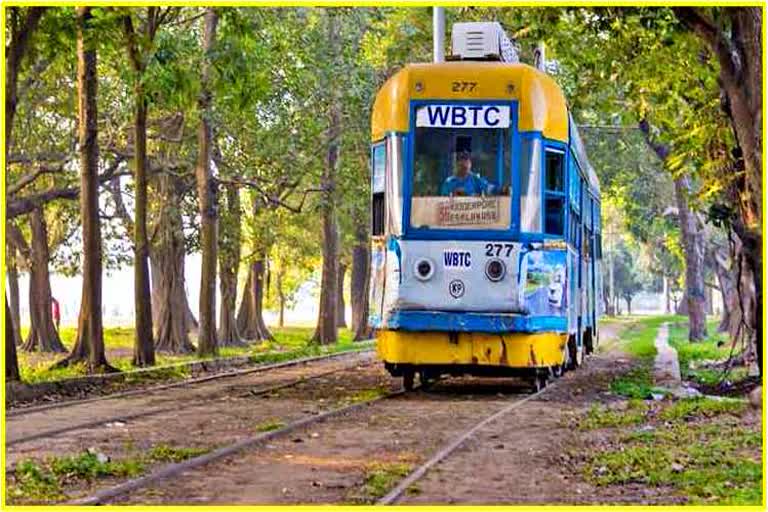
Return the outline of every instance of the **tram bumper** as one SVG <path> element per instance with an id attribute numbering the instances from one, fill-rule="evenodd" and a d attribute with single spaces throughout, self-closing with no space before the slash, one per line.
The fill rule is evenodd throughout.
<path id="1" fill-rule="evenodd" d="M 567 334 L 554 332 L 524 333 L 492 333 L 386 330 L 379 330 L 377 334 L 377 353 L 382 360 L 390 365 L 409 365 L 468 366 L 522 368 L 540 368 L 556 366 L 564 363 Z"/>

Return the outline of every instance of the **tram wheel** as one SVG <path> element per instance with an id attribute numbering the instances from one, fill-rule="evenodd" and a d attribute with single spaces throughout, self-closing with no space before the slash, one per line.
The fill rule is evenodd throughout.
<path id="1" fill-rule="evenodd" d="M 592 329 L 588 328 L 585 332 L 583 342 L 584 352 L 587 356 L 594 352 L 594 346 L 592 333 Z"/>
<path id="2" fill-rule="evenodd" d="M 568 357 L 567 370 L 574 370 L 580 366 L 580 362 L 578 359 L 578 349 L 575 336 L 569 336 L 567 345 L 568 353 Z"/>
<path id="3" fill-rule="evenodd" d="M 414 389 L 414 385 L 415 371 L 410 368 L 403 370 L 403 388 L 407 391 L 411 391 Z"/>
<path id="4" fill-rule="evenodd" d="M 425 390 L 429 389 L 435 381 L 435 376 L 430 372 L 426 370 L 421 370 L 419 373 L 419 379 L 421 384 L 421 388 Z"/>

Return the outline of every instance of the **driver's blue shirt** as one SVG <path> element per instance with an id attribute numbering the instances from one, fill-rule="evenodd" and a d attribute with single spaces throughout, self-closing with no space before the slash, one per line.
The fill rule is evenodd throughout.
<path id="1" fill-rule="evenodd" d="M 484 194 L 490 194 L 495 192 L 496 186 L 481 176 L 470 172 L 463 179 L 453 174 L 447 178 L 442 185 L 440 193 L 445 196 L 452 195 L 458 189 L 463 189 L 463 193 L 468 196 Z"/>

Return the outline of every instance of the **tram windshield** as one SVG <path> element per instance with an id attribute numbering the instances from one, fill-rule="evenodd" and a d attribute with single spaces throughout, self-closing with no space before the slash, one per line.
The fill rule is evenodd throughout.
<path id="1" fill-rule="evenodd" d="M 509 229 L 511 212 L 511 157 L 509 123 L 502 127 L 461 127 L 417 126 L 415 136 L 411 206 L 411 226 L 419 228 L 460 229 Z"/>

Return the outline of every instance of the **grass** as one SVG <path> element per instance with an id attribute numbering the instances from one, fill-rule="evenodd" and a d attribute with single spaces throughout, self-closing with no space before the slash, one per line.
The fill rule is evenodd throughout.
<path id="1" fill-rule="evenodd" d="M 321 346 L 309 343 L 315 329 L 308 327 L 285 327 L 272 329 L 275 340 L 242 347 L 224 347 L 219 350 L 219 358 L 242 356 L 248 356 L 253 363 L 275 363 L 299 358 L 323 355 L 357 349 L 368 346 L 364 343 L 352 342 L 353 334 L 349 329 L 339 329 L 339 340 L 335 345 Z M 56 381 L 86 375 L 86 367 L 80 364 L 58 369 L 50 369 L 53 363 L 63 357 L 63 354 L 33 353 L 18 351 L 19 363 L 22 381 L 31 384 Z M 132 328 L 122 327 L 104 328 L 104 337 L 108 360 L 115 367 L 126 372 L 135 369 L 131 363 L 134 332 Z M 189 376 L 188 368 L 164 368 L 160 373 L 131 375 L 126 378 L 129 383 L 147 380 L 158 380 L 181 379 Z M 200 358 L 195 354 L 173 355 L 158 353 L 156 365 L 163 366 L 207 360 L 212 358 Z M 76 327 L 61 327 L 60 336 L 66 348 L 72 348 L 76 335 Z M 22 328 L 22 333 L 25 337 L 29 328 Z"/>
<path id="2" fill-rule="evenodd" d="M 114 461 L 87 450 L 76 455 L 57 456 L 40 461 L 29 459 L 19 462 L 13 474 L 7 476 L 10 480 L 6 488 L 8 500 L 17 503 L 35 503 L 59 501 L 66 498 L 65 490 L 67 486 L 79 485 L 110 477 L 125 478 L 135 477 L 144 473 L 150 464 L 180 462 L 207 453 L 210 448 L 188 447 L 176 447 L 161 442 L 145 453 Z"/>
<path id="3" fill-rule="evenodd" d="M 354 502 L 361 503 L 372 503 L 385 495 L 403 478 L 409 474 L 412 468 L 412 464 L 405 462 L 376 462 L 371 464 L 367 467 L 362 488 L 355 490 L 355 495 L 352 497 Z"/>
<path id="4" fill-rule="evenodd" d="M 257 432 L 268 432 L 276 430 L 285 427 L 286 424 L 284 422 L 275 420 L 266 420 L 256 426 Z"/>
<path id="5" fill-rule="evenodd" d="M 620 348 L 636 359 L 638 364 L 629 372 L 611 381 L 611 391 L 616 394 L 630 398 L 639 399 L 650 398 L 653 391 L 653 378 L 651 370 L 657 351 L 655 347 L 655 341 L 660 325 L 676 317 L 670 316 L 658 316 L 654 317 L 636 317 L 633 323 L 628 326 L 621 335 Z"/>
<path id="6" fill-rule="evenodd" d="M 590 451 L 583 469 L 586 479 L 596 485 L 644 484 L 650 486 L 670 486 L 693 503 L 725 505 L 760 504 L 762 473 L 760 461 L 761 437 L 759 430 L 745 427 L 740 417 L 746 406 L 743 402 L 732 400 L 716 400 L 709 398 L 695 398 L 663 403 L 657 411 L 632 406 L 623 411 L 590 410 L 582 420 L 582 425 L 624 429 L 635 428 L 602 450 Z M 638 411 L 646 410 L 639 420 Z"/>
<path id="7" fill-rule="evenodd" d="M 611 428 L 621 426 L 637 425 L 643 422 L 649 409 L 647 405 L 641 400 L 634 399 L 629 401 L 626 410 L 620 411 L 597 405 L 593 405 L 579 423 L 579 428 L 583 430 L 589 430 L 601 428 Z"/>
<path id="8" fill-rule="evenodd" d="M 726 377 L 722 370 L 702 367 L 703 362 L 722 362 L 727 360 L 731 350 L 730 341 L 727 333 L 717 333 L 719 320 L 715 319 L 707 321 L 707 331 L 709 335 L 705 340 L 693 343 L 688 340 L 688 323 L 686 317 L 677 317 L 677 321 L 669 325 L 669 343 L 677 350 L 682 379 L 710 386 L 714 386 Z M 748 378 L 748 370 L 744 367 L 734 367 L 726 376 L 734 383 Z"/>

